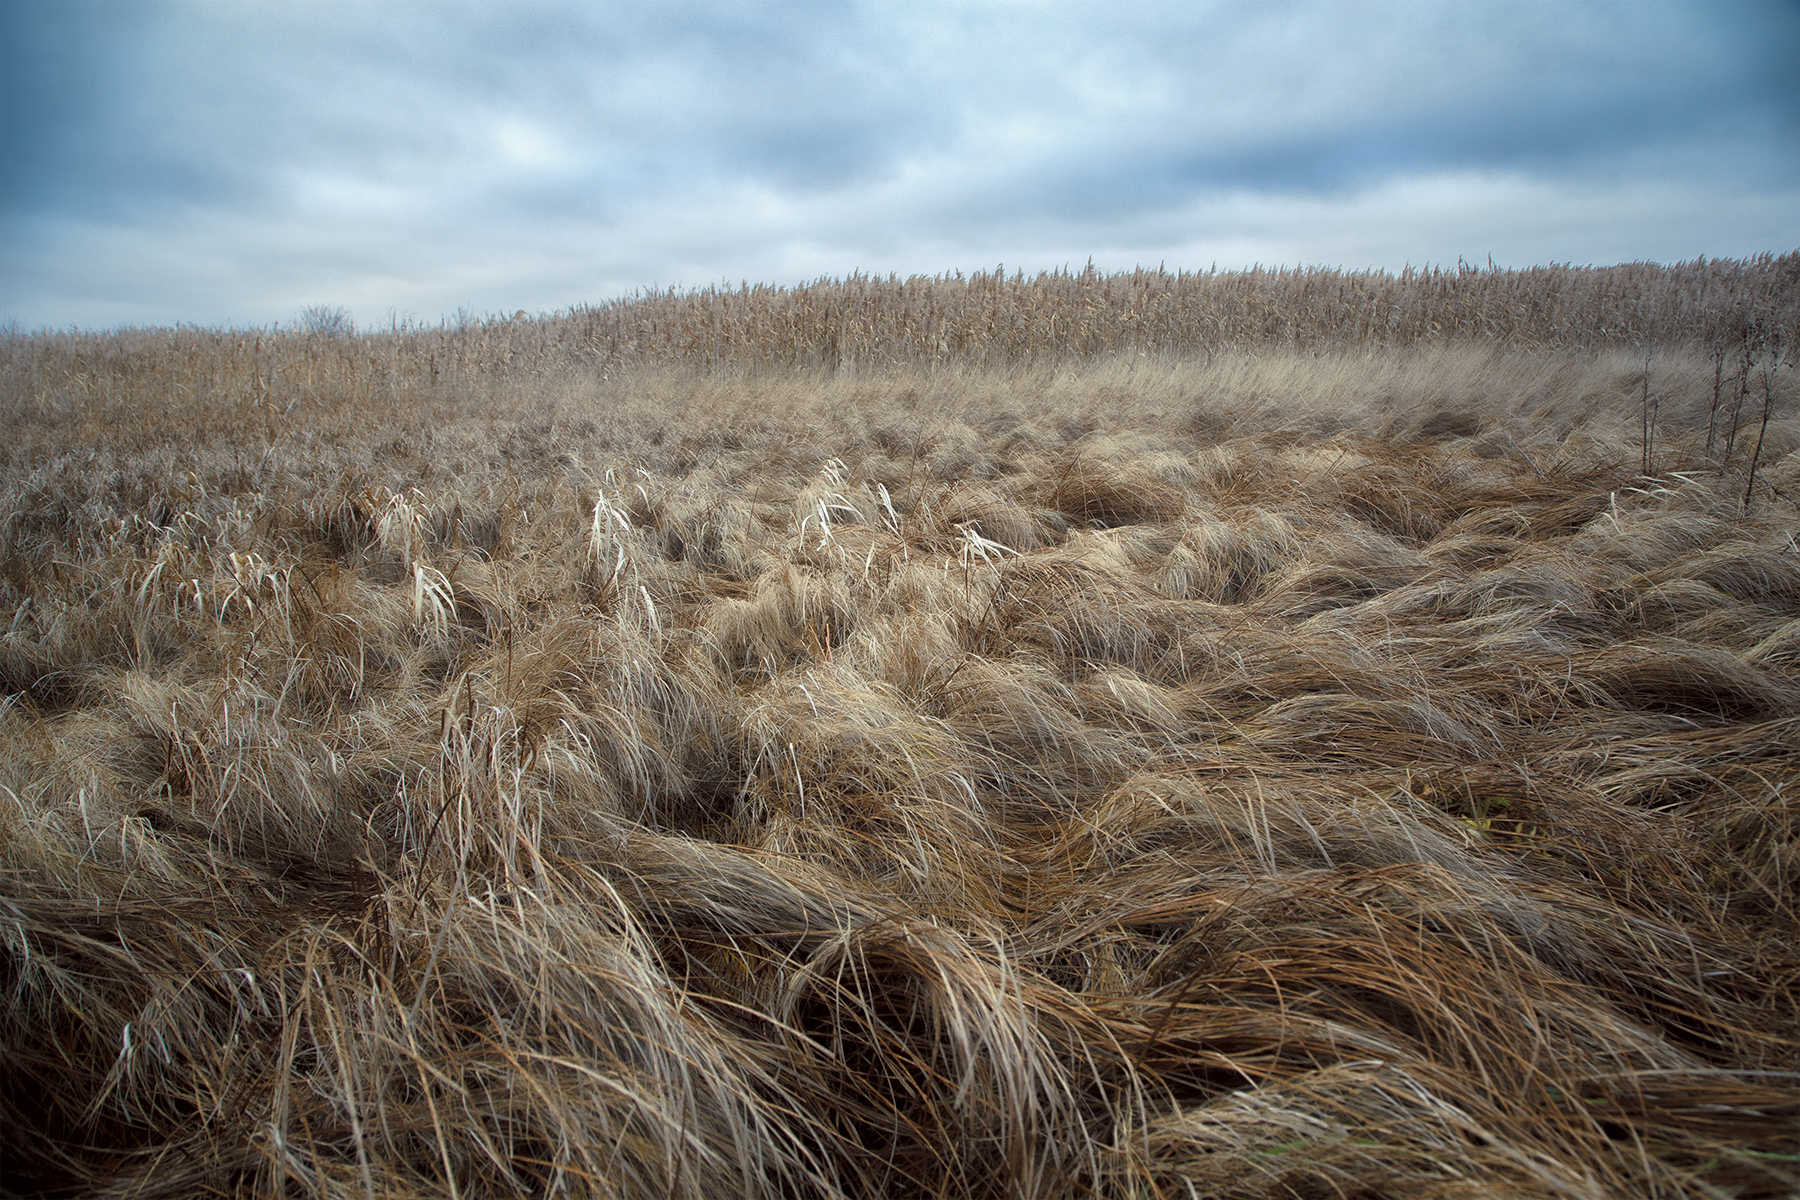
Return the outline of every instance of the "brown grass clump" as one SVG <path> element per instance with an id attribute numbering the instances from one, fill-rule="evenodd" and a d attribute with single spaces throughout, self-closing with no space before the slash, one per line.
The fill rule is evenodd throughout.
<path id="1" fill-rule="evenodd" d="M 1718 435 L 1715 347 L 1740 353 L 1791 305 L 1791 257 L 1731 265 L 1452 275 L 1083 276 L 843 284 L 753 295 L 702 339 L 673 332 L 720 297 L 662 297 L 539 323 L 331 339 L 192 331 L 11 337 L 0 363 L 0 919 L 0 1193 L 21 1196 L 1036 1196 L 1785 1197 L 1800 1191 L 1800 908 L 1800 554 L 1782 422 L 1794 419 L 1791 366 L 1770 366 L 1774 413 L 1759 474 Z M 1655 350 L 1659 440 L 1642 446 L 1643 357 L 1597 334 L 1623 285 Z M 1358 314 L 1377 299 L 1401 315 L 1378 330 Z"/>

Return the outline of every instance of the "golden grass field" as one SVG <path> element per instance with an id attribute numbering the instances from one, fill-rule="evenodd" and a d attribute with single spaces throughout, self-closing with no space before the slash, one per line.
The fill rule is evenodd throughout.
<path id="1" fill-rule="evenodd" d="M 192 329 L 0 334 L 0 1196 L 1207 1197 L 1795 1197 L 1800 1187 L 1800 391 L 1793 372 L 1800 255 L 1676 266 L 1510 272 L 993 275 L 659 295 L 544 318 L 333 336 Z"/>

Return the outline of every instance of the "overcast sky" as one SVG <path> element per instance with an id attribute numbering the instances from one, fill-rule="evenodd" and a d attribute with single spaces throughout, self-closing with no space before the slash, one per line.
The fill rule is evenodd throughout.
<path id="1" fill-rule="evenodd" d="M 1580 2 L 1323 0 L 1096 4 L 911 0 L 892 3 L 374 3 L 0 0 L 0 321 L 25 327 L 192 323 L 243 326 L 290 322 L 308 304 L 344 305 L 361 324 L 599 303 L 645 288 L 992 268 L 1298 265 L 1399 268 L 1411 264 L 1663 261 L 1800 249 L 1800 3 L 1790 0 Z"/>

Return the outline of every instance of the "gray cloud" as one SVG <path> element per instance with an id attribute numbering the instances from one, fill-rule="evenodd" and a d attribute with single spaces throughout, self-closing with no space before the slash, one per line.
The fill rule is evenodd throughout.
<path id="1" fill-rule="evenodd" d="M 0 0 L 4 186 L 0 191 L 0 315 L 28 323 L 269 322 L 317 300 L 349 304 L 365 321 L 393 308 L 430 319 L 461 306 L 557 308 L 654 284 L 792 280 L 855 269 L 930 271 L 1012 262 L 1025 266 L 1312 262 L 1387 266 L 1457 257 L 1589 261 L 1745 253 L 1800 244 L 1800 12 L 1793 3 L 1181 4 L 1134 6 L 1128 17 L 1098 6 L 1025 3 L 874 5 L 463 4 L 255 6 L 189 3 L 40 5 Z"/>

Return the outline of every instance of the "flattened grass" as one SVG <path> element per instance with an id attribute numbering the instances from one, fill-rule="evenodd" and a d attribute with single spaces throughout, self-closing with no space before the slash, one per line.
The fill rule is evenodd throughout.
<path id="1" fill-rule="evenodd" d="M 379 407 L 324 397 L 282 429 L 223 393 L 176 413 L 140 397 L 130 420 L 72 425 L 33 398 L 13 397 L 0 622 L 0 1146 L 14 1194 L 789 1196 L 1787 1196 L 1800 1185 L 1791 1136 L 1800 1096 L 1800 824 L 1800 609 L 1793 504 L 1698 456 L 1708 361 L 1670 362 L 1662 410 L 1670 472 L 1646 480 L 1627 435 L 1637 378 L 1605 356 L 1481 355 L 1455 348 L 1404 359 L 1280 357 L 1146 368 L 743 383 L 648 374 L 499 416 L 489 398 L 447 389 Z"/>

